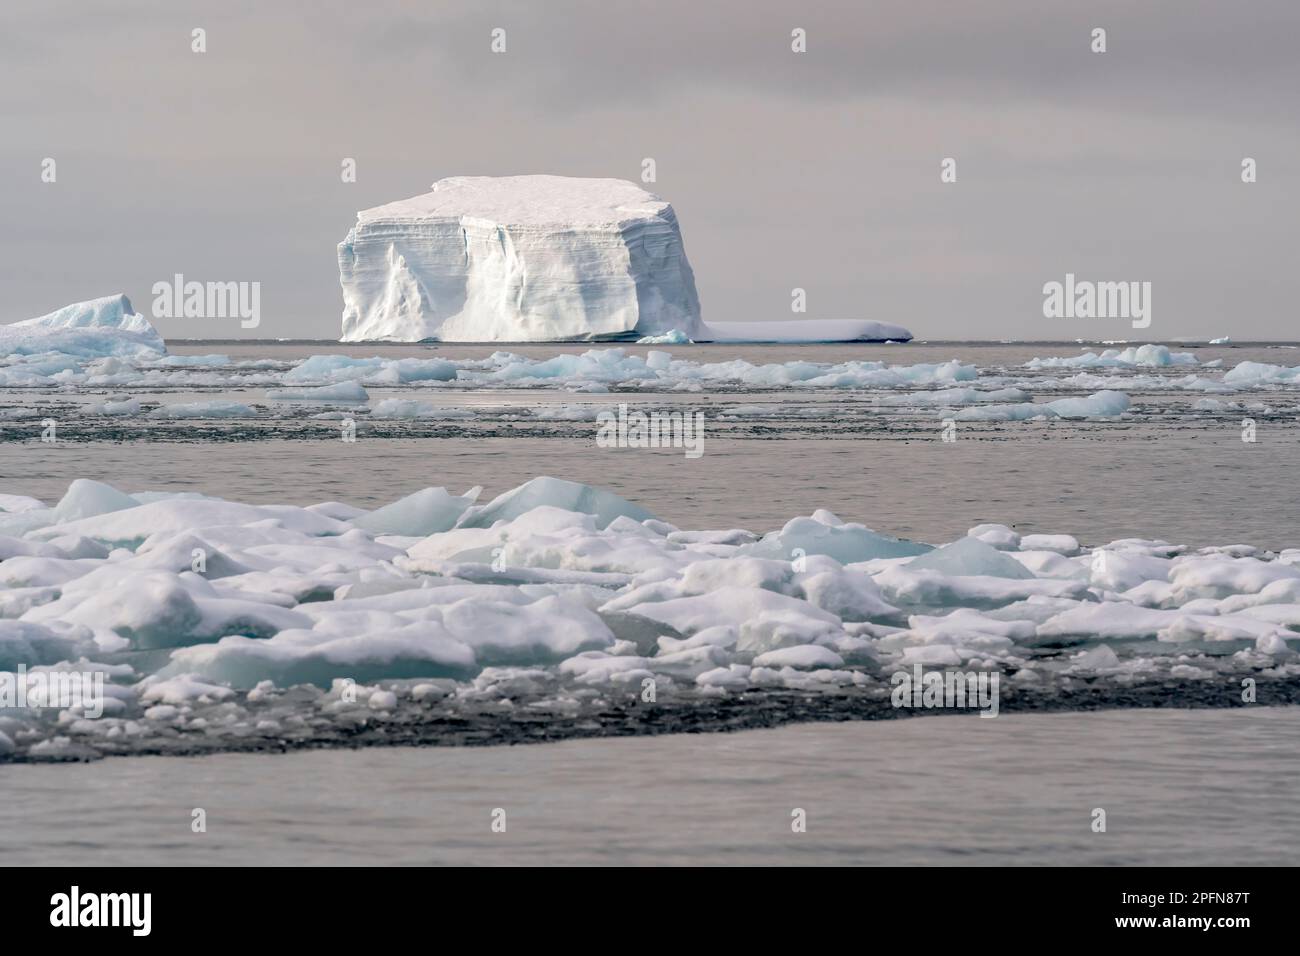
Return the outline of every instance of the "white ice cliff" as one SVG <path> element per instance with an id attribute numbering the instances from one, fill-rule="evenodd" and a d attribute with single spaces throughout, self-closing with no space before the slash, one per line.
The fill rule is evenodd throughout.
<path id="1" fill-rule="evenodd" d="M 433 192 L 360 212 L 356 223 L 338 249 L 343 296 L 342 340 L 545 341 L 639 337 L 678 330 L 695 339 L 704 337 L 695 282 L 672 206 L 635 185 L 621 180 L 534 175 L 509 177 L 454 177 L 434 183 Z"/>

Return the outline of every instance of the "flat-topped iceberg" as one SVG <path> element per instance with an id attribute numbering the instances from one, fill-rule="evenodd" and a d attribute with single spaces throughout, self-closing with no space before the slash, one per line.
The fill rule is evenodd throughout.
<path id="1" fill-rule="evenodd" d="M 681 234 L 672 205 L 633 184 L 622 180 L 530 175 L 507 177 L 454 177 L 435 182 L 430 193 L 363 211 L 338 250 L 343 296 L 342 341 L 544 341 L 634 338 L 680 331 L 692 338 L 703 331 L 693 272 L 685 255 Z"/>
<path id="2" fill-rule="evenodd" d="M 821 320 L 703 323 L 692 269 L 672 205 L 634 184 L 620 180 L 527 175 L 506 177 L 453 177 L 433 183 L 433 192 L 359 212 L 356 223 L 338 248 L 343 298 L 342 341 L 518 342 L 628 340 L 651 344 L 722 342 L 908 341 L 912 334 L 900 326 L 870 321 Z"/>

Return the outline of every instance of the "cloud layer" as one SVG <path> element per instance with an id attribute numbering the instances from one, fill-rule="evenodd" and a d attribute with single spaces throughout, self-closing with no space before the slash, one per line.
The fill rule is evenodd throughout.
<path id="1" fill-rule="evenodd" d="M 1124 322 L 1043 319 L 1041 285 L 1064 276 L 1153 282 L 1153 338 L 1230 334 L 1237 338 L 1293 338 L 1300 131 L 1299 7 L 1288 0 L 1258 0 L 1243 8 L 1206 1 L 963 4 L 930 0 L 867 3 L 685 2 L 365 3 L 10 3 L 0 44 L 0 202 L 8 215 L 0 246 L 6 290 L 0 321 L 23 319 L 71 301 L 124 290 L 146 311 L 151 285 L 180 271 L 190 279 L 262 282 L 264 337 L 336 338 L 341 307 L 334 251 L 358 209 L 421 192 L 443 175 L 537 172 L 639 178 L 643 157 L 657 160 L 657 191 L 677 207 L 707 319 L 786 318 L 793 286 L 807 289 L 809 317 L 898 321 L 926 338 L 1123 338 Z M 242 330 L 218 319 L 160 322 L 168 337 L 236 337 Z M 1259 161 L 1259 183 L 1240 183 L 1242 157 Z M 957 159 L 957 183 L 939 183 L 942 158 Z M 807 30 L 808 53 L 790 52 L 790 29 Z M 1092 28 L 1107 29 L 1107 53 L 1089 51 Z M 357 159 L 357 183 L 339 181 L 343 157 Z M 42 158 L 57 159 L 57 183 L 40 182 Z M 207 53 L 190 52 L 192 28 L 207 30 Z M 489 51 L 492 28 L 506 29 L 507 53 Z"/>

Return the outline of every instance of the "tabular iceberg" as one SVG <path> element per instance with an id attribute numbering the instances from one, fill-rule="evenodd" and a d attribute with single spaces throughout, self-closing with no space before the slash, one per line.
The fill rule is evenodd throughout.
<path id="1" fill-rule="evenodd" d="M 631 338 L 680 331 L 693 338 L 705 337 L 695 283 L 672 206 L 635 185 L 621 180 L 532 175 L 509 177 L 454 177 L 437 182 L 430 193 L 360 212 L 356 223 L 338 249 L 343 296 L 342 341 L 545 341 Z"/>
<path id="2" fill-rule="evenodd" d="M 343 297 L 342 341 L 538 342 L 543 341 L 640 340 L 645 344 L 685 344 L 691 342 L 799 342 L 911 340 L 911 332 L 897 325 L 855 320 L 703 323 L 692 270 L 672 206 L 634 184 L 621 180 L 531 175 L 507 177 L 454 177 L 437 181 L 430 193 L 363 211 L 338 250 Z"/>

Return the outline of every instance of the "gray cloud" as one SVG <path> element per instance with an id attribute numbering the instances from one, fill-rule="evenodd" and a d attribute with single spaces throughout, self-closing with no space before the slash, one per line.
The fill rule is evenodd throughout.
<path id="1" fill-rule="evenodd" d="M 787 318 L 791 287 L 808 289 L 810 315 L 897 320 L 926 337 L 1125 338 L 1124 324 L 1042 319 L 1040 286 L 1066 273 L 1155 283 L 1153 336 L 1294 337 L 1294 237 L 1300 169 L 1300 60 L 1293 53 L 1300 11 L 1292 1 L 1258 0 L 1241 9 L 1214 2 L 1088 3 L 823 2 L 493 3 L 50 3 L 9 0 L 0 50 L 0 201 L 8 219 L 0 244 L 5 294 L 0 320 L 22 319 L 75 299 L 124 290 L 147 312 L 150 285 L 179 271 L 192 278 L 263 282 L 263 336 L 336 337 L 341 306 L 333 251 L 358 209 L 421 192 L 442 175 L 539 172 L 636 178 L 645 155 L 658 161 L 658 192 L 677 206 L 708 318 Z M 236 336 L 239 327 L 177 319 L 159 324 L 167 336 Z M 1248 154 L 1260 162 L 1260 183 L 1241 185 L 1238 164 Z M 941 157 L 958 158 L 958 183 L 938 183 Z M 488 52 L 489 29 L 507 28 L 509 53 Z M 1109 53 L 1088 52 L 1091 27 L 1108 29 Z M 808 29 L 809 53 L 789 52 L 789 30 Z M 38 181 L 43 156 L 58 159 L 58 184 Z M 193 26 L 208 30 L 209 53 L 189 52 Z M 358 183 L 339 182 L 342 157 L 358 159 Z"/>

